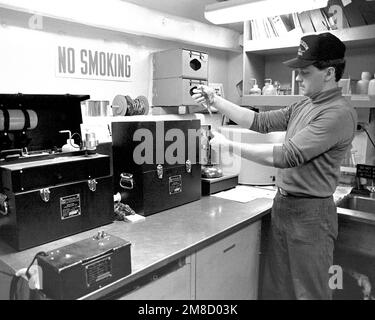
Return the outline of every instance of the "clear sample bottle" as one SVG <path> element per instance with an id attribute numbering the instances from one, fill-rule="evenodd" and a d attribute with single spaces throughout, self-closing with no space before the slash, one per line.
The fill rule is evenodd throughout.
<path id="1" fill-rule="evenodd" d="M 251 89 L 250 90 L 249 94 L 252 95 L 261 95 L 261 90 L 258 86 L 257 84 L 257 80 L 255 79 L 251 79 L 254 83 Z"/>
<path id="2" fill-rule="evenodd" d="M 276 89 L 272 84 L 272 79 L 268 78 L 264 80 L 264 85 L 262 89 L 262 94 L 265 95 L 276 95 Z"/>

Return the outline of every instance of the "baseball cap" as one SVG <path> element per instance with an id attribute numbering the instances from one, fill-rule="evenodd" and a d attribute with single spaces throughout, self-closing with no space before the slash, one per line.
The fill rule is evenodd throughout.
<path id="1" fill-rule="evenodd" d="M 283 63 L 289 67 L 294 68 L 303 68 L 308 66 L 318 61 L 342 59 L 344 58 L 346 48 L 344 43 L 338 38 L 329 32 L 324 32 L 326 33 L 308 35 L 301 37 L 300 44 L 298 50 L 297 57 L 284 62 Z"/>

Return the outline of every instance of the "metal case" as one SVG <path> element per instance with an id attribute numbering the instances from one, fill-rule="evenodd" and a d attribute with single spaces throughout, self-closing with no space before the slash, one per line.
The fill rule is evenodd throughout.
<path id="1" fill-rule="evenodd" d="M 154 68 L 153 79 L 177 78 L 208 79 L 208 54 L 203 52 L 177 48 L 154 53 L 153 56 L 153 64 Z"/>
<path id="2" fill-rule="evenodd" d="M 103 225 L 113 222 L 113 183 L 112 178 L 109 174 L 110 170 L 109 156 L 101 155 L 94 155 L 90 157 L 81 156 L 57 158 L 4 165 L 0 166 L 3 190 L 3 194 L 7 196 L 8 210 L 6 215 L 1 218 L 0 232 L 4 240 L 17 250 L 22 250 Z"/>
<path id="3" fill-rule="evenodd" d="M 114 182 L 115 192 L 121 192 L 122 200 L 138 213 L 145 216 L 200 199 L 201 194 L 200 169 L 199 156 L 200 149 L 199 138 L 200 120 L 195 119 L 185 120 L 163 120 L 162 116 L 159 116 L 160 120 L 149 119 L 149 117 L 138 117 L 129 121 L 112 123 Z M 169 163 L 167 154 L 179 143 L 180 148 L 175 150 L 177 163 Z M 150 148 L 146 152 L 152 155 L 151 161 L 142 161 L 140 151 L 141 147 Z M 144 135 L 145 140 L 141 143 L 137 134 Z M 176 135 L 172 138 L 171 133 Z"/>
<path id="4" fill-rule="evenodd" d="M 153 80 L 153 97 L 152 102 L 153 106 L 194 106 L 198 104 L 192 99 L 191 94 L 193 89 L 200 85 L 206 85 L 208 84 L 207 80 L 203 80 L 180 78 L 170 78 L 166 79 L 159 79 Z"/>
<path id="5" fill-rule="evenodd" d="M 58 132 L 62 130 L 69 130 L 73 133 L 79 133 L 82 119 L 80 102 L 90 97 L 89 96 L 67 95 L 0 94 L 0 106 L 2 113 L 3 129 L 0 133 L 0 236 L 18 251 L 39 245 L 112 222 L 113 218 L 113 186 L 110 156 L 97 154 L 86 156 L 85 151 L 63 152 L 59 151 L 59 147 L 66 143 L 66 136 Z M 9 123 L 17 119 L 8 117 L 15 111 L 25 114 L 23 129 L 13 130 Z M 24 110 L 30 110 L 34 116 L 32 128 Z"/>
<path id="6" fill-rule="evenodd" d="M 115 236 L 99 232 L 97 235 L 48 252 L 46 256 L 37 256 L 38 264 L 42 270 L 42 289 L 48 298 L 63 300 L 75 299 L 83 296 L 115 281 L 126 276 L 131 273 L 131 246 L 130 242 Z"/>

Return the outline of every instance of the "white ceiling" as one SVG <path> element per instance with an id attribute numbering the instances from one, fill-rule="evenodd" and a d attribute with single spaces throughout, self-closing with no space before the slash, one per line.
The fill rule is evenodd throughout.
<path id="1" fill-rule="evenodd" d="M 132 3 L 146 8 L 160 11 L 169 14 L 191 19 L 199 21 L 205 23 L 212 24 L 204 18 L 204 10 L 206 5 L 223 1 L 226 0 L 121 0 L 123 1 Z M 243 23 L 235 23 L 233 24 L 219 25 L 227 28 L 233 29 L 242 33 L 243 29 Z"/>

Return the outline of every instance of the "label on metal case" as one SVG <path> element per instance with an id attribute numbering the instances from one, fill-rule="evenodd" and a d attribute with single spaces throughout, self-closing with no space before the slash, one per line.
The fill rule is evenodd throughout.
<path id="1" fill-rule="evenodd" d="M 81 213 L 80 194 L 76 194 L 67 196 L 60 198 L 60 207 L 61 219 L 63 220 L 81 215 Z"/>
<path id="2" fill-rule="evenodd" d="M 110 255 L 100 259 L 87 265 L 86 264 L 85 270 L 86 268 L 86 283 L 87 287 L 89 287 L 96 284 L 101 281 L 106 279 L 112 277 L 112 266 L 111 259 Z"/>
<path id="3" fill-rule="evenodd" d="M 181 175 L 175 175 L 177 176 L 173 176 L 169 177 L 169 194 L 174 194 L 182 192 L 182 180 Z"/>

